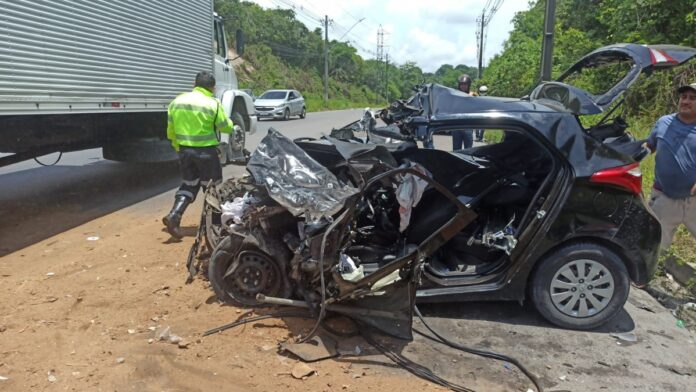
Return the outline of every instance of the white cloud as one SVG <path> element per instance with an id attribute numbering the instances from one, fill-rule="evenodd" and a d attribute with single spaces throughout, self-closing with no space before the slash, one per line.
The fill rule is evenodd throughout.
<path id="1" fill-rule="evenodd" d="M 329 30 L 329 39 L 337 39 L 352 27 L 349 34 L 344 37 L 343 41 L 353 41 L 359 52 L 365 58 L 373 58 L 376 51 L 378 25 L 382 25 L 385 31 L 384 40 L 384 54 L 389 53 L 390 61 L 402 64 L 408 61 L 415 61 L 425 72 L 434 72 L 440 65 L 447 63 L 452 65 L 465 64 L 471 66 L 477 66 L 476 20 L 488 0 L 391 0 L 382 2 L 374 0 L 338 0 L 330 1 L 310 0 L 252 0 L 266 8 L 274 8 L 281 4 L 285 8 L 289 8 L 286 4 L 294 4 L 315 15 L 327 15 L 336 23 Z M 528 0 L 504 0 L 500 8 L 491 20 L 488 26 L 484 57 L 484 65 L 495 54 L 501 52 L 503 43 L 512 29 L 511 21 L 515 13 L 529 8 Z M 310 29 L 317 27 L 316 22 Z M 307 18 L 300 18 L 304 23 Z M 366 20 L 355 23 L 362 18 Z"/>

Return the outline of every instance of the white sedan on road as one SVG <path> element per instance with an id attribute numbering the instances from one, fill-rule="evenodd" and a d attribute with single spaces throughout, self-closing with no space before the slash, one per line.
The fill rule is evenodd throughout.
<path id="1" fill-rule="evenodd" d="M 298 91 L 294 90 L 268 90 L 256 99 L 254 103 L 256 113 L 258 120 L 265 118 L 279 118 L 284 120 L 288 120 L 292 116 L 296 115 L 300 118 L 305 118 L 306 114 L 306 108 L 304 99 Z"/>

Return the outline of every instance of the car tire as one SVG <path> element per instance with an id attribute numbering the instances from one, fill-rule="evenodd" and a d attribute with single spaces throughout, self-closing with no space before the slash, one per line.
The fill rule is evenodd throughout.
<path id="1" fill-rule="evenodd" d="M 546 256 L 537 266 L 532 276 L 530 291 L 532 302 L 543 317 L 553 324 L 564 328 L 582 330 L 593 329 L 607 322 L 617 314 L 626 302 L 629 291 L 629 277 L 626 267 L 618 255 L 609 248 L 593 243 L 579 243 L 563 247 Z"/>
<path id="2" fill-rule="evenodd" d="M 260 250 L 256 239 L 252 237 L 247 237 L 243 239 L 238 236 L 227 236 L 221 240 L 212 253 L 208 270 L 209 281 L 218 299 L 226 304 L 239 307 L 258 307 L 266 305 L 256 301 L 255 297 L 258 292 L 268 296 L 275 297 L 288 298 L 292 292 L 291 286 L 283 267 L 270 255 Z M 250 292 L 244 287 L 247 282 L 245 272 L 254 276 L 261 276 L 260 280 L 264 284 L 260 287 L 252 287 Z M 246 265 L 243 252 L 251 252 Z M 236 270 L 231 275 L 226 276 L 229 269 L 234 266 Z"/>
<path id="3" fill-rule="evenodd" d="M 304 119 L 306 116 L 306 109 L 307 108 L 303 107 L 299 116 L 300 119 Z"/>
<path id="4" fill-rule="evenodd" d="M 290 111 L 287 107 L 284 112 L 283 119 L 284 121 L 288 121 L 290 117 Z"/>
<path id="5" fill-rule="evenodd" d="M 234 112 L 231 117 L 233 124 L 238 126 L 241 128 L 241 132 L 232 134 L 228 136 L 227 151 L 228 163 L 245 164 L 244 153 L 246 133 L 246 126 L 241 114 Z M 233 148 L 233 140 L 238 148 Z"/>

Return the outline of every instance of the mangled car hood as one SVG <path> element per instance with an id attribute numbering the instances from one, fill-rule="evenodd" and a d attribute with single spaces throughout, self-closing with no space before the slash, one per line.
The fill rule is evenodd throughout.
<path id="1" fill-rule="evenodd" d="M 313 220 L 332 216 L 342 209 L 347 198 L 357 193 L 357 189 L 342 183 L 325 167 L 318 163 L 292 141 L 271 127 L 268 134 L 260 143 L 250 158 L 247 168 L 259 185 L 265 186 L 271 198 L 287 209 L 296 216 L 306 213 Z"/>

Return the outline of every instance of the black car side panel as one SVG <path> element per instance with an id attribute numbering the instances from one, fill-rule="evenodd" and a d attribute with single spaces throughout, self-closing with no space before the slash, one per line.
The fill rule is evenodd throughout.
<path id="1" fill-rule="evenodd" d="M 631 158 L 617 152 L 588 135 L 583 129 L 575 116 L 565 113 L 530 113 L 515 113 L 510 116 L 542 134 L 554 151 L 560 165 L 572 167 L 571 181 L 566 186 L 567 192 L 556 196 L 561 210 L 556 213 L 550 213 L 542 231 L 530 239 L 529 246 L 511 255 L 513 269 L 499 276 L 497 280 L 465 286 L 451 287 L 431 287 L 419 292 L 418 301 L 425 302 L 488 300 L 520 300 L 525 297 L 528 280 L 536 265 L 547 253 L 560 246 L 576 241 L 595 241 L 615 250 L 625 262 L 632 281 L 639 285 L 646 284 L 655 269 L 660 231 L 659 224 L 651 214 L 641 198 L 625 190 L 609 186 L 592 184 L 589 180 L 592 174 L 605 169 L 623 166 L 634 162 Z M 514 123 L 513 118 L 500 118 L 500 123 Z"/>
<path id="2" fill-rule="evenodd" d="M 573 168 L 576 178 L 589 177 L 596 172 L 604 169 L 622 166 L 631 163 L 624 156 L 593 138 L 583 131 L 576 117 L 568 114 L 562 116 L 549 125 L 535 124 L 549 140 L 568 161 Z"/>
<path id="3" fill-rule="evenodd" d="M 646 205 L 644 198 L 633 196 L 624 221 L 613 241 L 622 246 L 625 252 L 625 256 L 629 263 L 628 269 L 632 280 L 637 286 L 646 285 L 653 275 L 657 267 L 661 234 L 661 227 L 657 219 Z"/>

